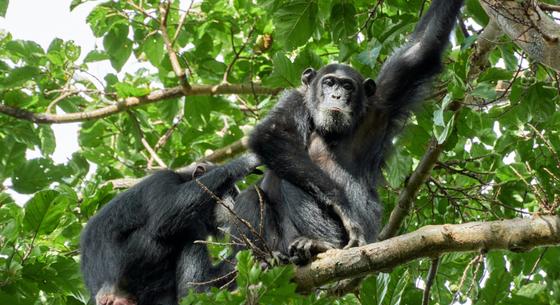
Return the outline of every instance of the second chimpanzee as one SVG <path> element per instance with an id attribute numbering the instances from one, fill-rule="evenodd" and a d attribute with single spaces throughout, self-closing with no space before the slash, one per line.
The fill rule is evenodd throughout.
<path id="1" fill-rule="evenodd" d="M 260 185 L 266 196 L 265 217 L 260 219 L 258 195 L 253 189 L 243 192 L 236 201 L 236 212 L 255 226 L 264 221 L 266 233 L 264 237 L 268 247 L 288 256 L 297 263 L 305 263 L 315 254 L 333 247 L 355 246 L 376 241 L 380 226 L 381 208 L 376 191 L 376 184 L 385 158 L 394 136 L 408 116 L 412 107 L 422 99 L 432 78 L 442 69 L 442 55 L 462 5 L 463 0 L 433 0 L 429 9 L 417 25 L 407 44 L 395 52 L 383 66 L 376 81 L 362 77 L 357 71 L 345 65 L 330 64 L 317 71 L 308 68 L 302 75 L 302 86 L 283 95 L 278 104 L 256 128 L 250 138 L 250 147 L 269 168 Z M 251 236 L 250 231 L 236 233 Z"/>
<path id="2" fill-rule="evenodd" d="M 246 155 L 223 166 L 216 167 L 208 164 L 198 164 L 180 172 L 160 171 L 146 178 L 136 185 L 117 196 L 90 219 L 81 236 L 81 268 L 86 285 L 98 305 L 176 305 L 179 297 L 185 294 L 188 287 L 203 291 L 207 286 L 191 286 L 190 282 L 203 282 L 222 276 L 232 270 L 233 266 L 223 263 L 217 266 L 212 265 L 205 245 L 193 244 L 194 240 L 204 240 L 211 234 L 216 234 L 218 223 L 229 222 L 216 214 L 221 211 L 215 197 L 221 198 L 222 203 L 233 204 L 233 197 L 238 194 L 235 182 L 253 171 L 258 162 L 254 155 Z M 214 286 L 224 283 L 215 282 Z"/>

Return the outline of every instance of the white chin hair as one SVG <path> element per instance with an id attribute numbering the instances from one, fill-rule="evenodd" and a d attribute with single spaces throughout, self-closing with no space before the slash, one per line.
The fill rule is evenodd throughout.
<path id="1" fill-rule="evenodd" d="M 314 118 L 317 127 L 324 132 L 333 133 L 337 133 L 342 132 L 348 128 L 351 121 L 351 117 L 350 114 L 343 112 L 338 112 L 327 110 L 319 111 Z"/>

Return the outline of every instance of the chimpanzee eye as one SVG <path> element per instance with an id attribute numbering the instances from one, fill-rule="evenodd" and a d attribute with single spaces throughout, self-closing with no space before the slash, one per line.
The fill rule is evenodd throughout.
<path id="1" fill-rule="evenodd" d="M 354 89 L 354 87 L 351 83 L 347 82 L 344 82 L 346 83 L 342 83 L 344 84 L 342 85 L 344 89 L 350 91 Z"/>
<path id="2" fill-rule="evenodd" d="M 334 85 L 334 81 L 330 78 L 326 78 L 323 80 L 323 84 L 330 87 Z"/>

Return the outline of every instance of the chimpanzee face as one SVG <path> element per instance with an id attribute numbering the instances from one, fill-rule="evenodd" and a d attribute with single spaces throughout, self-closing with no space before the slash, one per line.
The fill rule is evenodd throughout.
<path id="1" fill-rule="evenodd" d="M 375 82 L 370 79 L 365 79 L 356 71 L 348 66 L 337 64 L 331 64 L 316 72 L 312 69 L 305 70 L 302 76 L 302 82 L 308 86 L 308 94 L 306 98 L 317 131 L 323 134 L 342 134 L 351 131 L 357 121 L 365 111 L 367 99 L 375 93 Z"/>

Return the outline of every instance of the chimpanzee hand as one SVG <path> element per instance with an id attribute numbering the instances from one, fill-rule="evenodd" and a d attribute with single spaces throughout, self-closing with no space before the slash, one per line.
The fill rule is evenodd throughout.
<path id="1" fill-rule="evenodd" d="M 290 244 L 289 249 L 289 254 L 291 262 L 297 265 L 304 265 L 310 262 L 312 258 L 318 254 L 326 251 L 332 249 L 336 248 L 335 245 L 325 241 L 316 240 L 301 236 L 296 239 Z"/>
<path id="2" fill-rule="evenodd" d="M 245 176 L 248 174 L 260 174 L 264 173 L 256 168 L 262 164 L 262 162 L 261 161 L 256 154 L 252 153 L 247 153 L 238 158 L 238 161 L 246 166 L 247 173 L 241 176 Z"/>

